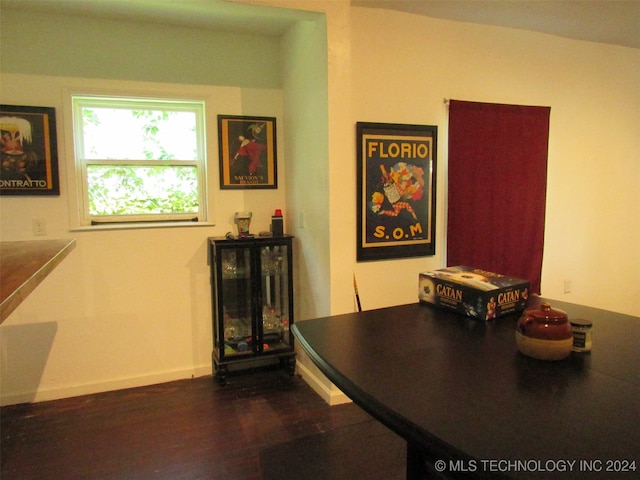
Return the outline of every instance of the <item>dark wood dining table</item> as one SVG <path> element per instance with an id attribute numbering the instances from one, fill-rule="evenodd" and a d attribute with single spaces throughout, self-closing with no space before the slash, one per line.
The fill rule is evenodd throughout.
<path id="1" fill-rule="evenodd" d="M 573 353 L 562 361 L 544 361 L 526 357 L 516 349 L 515 329 L 519 313 L 486 322 L 418 303 L 296 322 L 292 329 L 300 344 L 323 373 L 359 406 L 407 441 L 407 479 L 456 478 L 514 478 L 519 479 L 564 478 L 640 478 L 640 318 L 533 296 L 528 306 L 538 305 L 543 301 L 567 312 L 570 317 L 592 320 L 593 349 L 588 353 Z"/>

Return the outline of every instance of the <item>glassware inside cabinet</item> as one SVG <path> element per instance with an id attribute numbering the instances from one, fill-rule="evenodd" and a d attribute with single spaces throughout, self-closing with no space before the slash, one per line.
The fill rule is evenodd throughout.
<path id="1" fill-rule="evenodd" d="M 276 350 L 290 347 L 289 316 L 289 297 L 288 258 L 287 245 L 276 245 L 274 246 L 266 246 L 261 248 L 261 266 L 262 288 L 261 292 L 262 304 L 262 327 L 263 351 Z"/>
<path id="2" fill-rule="evenodd" d="M 248 278 L 250 274 L 250 250 L 246 248 L 228 248 L 221 251 L 221 262 L 222 278 L 225 279 Z"/>
<path id="3" fill-rule="evenodd" d="M 250 354 L 253 349 L 253 338 L 251 330 L 251 318 L 233 318 L 225 313 L 224 326 L 224 343 L 225 355 L 235 355 Z"/>
<path id="4" fill-rule="evenodd" d="M 252 354 L 254 348 L 254 338 L 252 330 L 252 288 L 250 272 L 251 264 L 250 248 L 235 247 L 222 249 L 221 254 L 222 300 L 223 315 L 222 330 L 224 346 L 224 354 L 227 356 Z"/>

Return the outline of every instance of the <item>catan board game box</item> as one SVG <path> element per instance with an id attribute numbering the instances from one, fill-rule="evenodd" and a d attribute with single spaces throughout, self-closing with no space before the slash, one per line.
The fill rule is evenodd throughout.
<path id="1" fill-rule="evenodd" d="M 429 303 L 445 309 L 457 311 L 462 314 L 483 320 L 490 320 L 508 314 L 524 310 L 529 294 L 530 282 L 527 280 L 467 266 L 454 266 L 446 268 L 419 273 L 419 302 L 424 303 Z"/>

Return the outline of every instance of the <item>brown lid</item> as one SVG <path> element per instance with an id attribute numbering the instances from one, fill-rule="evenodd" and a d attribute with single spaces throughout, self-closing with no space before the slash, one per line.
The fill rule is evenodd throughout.
<path id="1" fill-rule="evenodd" d="M 535 319 L 542 320 L 568 320 L 568 314 L 562 310 L 556 309 L 551 308 L 550 304 L 545 302 L 540 305 L 540 308 L 533 308 L 527 309 L 525 313 Z"/>

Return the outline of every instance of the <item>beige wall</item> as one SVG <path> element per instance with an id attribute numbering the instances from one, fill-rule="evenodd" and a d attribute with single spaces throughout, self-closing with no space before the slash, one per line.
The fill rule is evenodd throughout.
<path id="1" fill-rule="evenodd" d="M 636 86 L 640 73 L 640 50 L 573 40 L 532 32 L 432 19 L 391 11 L 350 7 L 346 1 L 297 1 L 298 8 L 325 12 L 327 17 L 328 141 L 329 200 L 326 214 L 329 219 L 331 314 L 354 311 L 353 274 L 357 276 L 363 308 L 370 309 L 416 301 L 418 272 L 444 266 L 446 257 L 446 213 L 447 111 L 444 99 L 551 106 L 547 213 L 542 293 L 549 298 L 599 307 L 640 316 L 636 299 L 640 295 L 637 273 L 640 269 L 640 204 L 635 193 L 640 185 L 640 136 L 636 135 L 640 119 L 640 91 Z M 355 261 L 355 147 L 354 126 L 357 121 L 417 123 L 439 126 L 437 197 L 437 251 L 434 257 L 363 263 Z M 319 374 L 320 392 L 329 400 L 340 396 Z M 286 0 L 247 0 L 245 2 L 289 7 L 293 4 Z M 318 263 L 312 268 L 324 269 L 324 256 L 306 259 Z M 289 223 L 294 232 L 301 232 L 296 215 Z M 302 356 L 303 366 L 318 375 L 308 360 Z M 318 227 L 312 238 L 324 238 L 326 232 Z M 570 281 L 572 292 L 564 293 L 565 279 Z M 324 315 L 323 308 L 316 308 L 315 315 Z M 314 289 L 313 277 L 305 287 Z M 311 309 L 301 319 L 313 317 Z M 317 189 L 321 199 L 325 192 Z"/>
<path id="2" fill-rule="evenodd" d="M 280 39 L 243 32 L 220 32 L 155 24 L 16 11 L 2 10 L 0 101 L 7 104 L 56 107 L 61 193 L 59 197 L 1 197 L 0 202 L 0 238 L 4 241 L 75 237 L 78 246 L 65 260 L 0 327 L 0 402 L 4 404 L 55 398 L 210 374 L 212 341 L 209 280 L 205 239 L 234 229 L 232 221 L 234 211 L 253 211 L 253 231 L 267 230 L 273 209 L 285 207 L 284 173 L 286 166 L 280 64 Z M 69 91 L 95 93 L 155 93 L 159 95 L 195 96 L 206 100 L 209 203 L 211 226 L 96 232 L 70 231 L 73 164 L 72 138 L 70 128 Z M 276 116 L 278 123 L 279 188 L 275 190 L 220 191 L 218 170 L 217 114 Z M 46 220 L 47 236 L 34 238 L 31 223 L 35 217 Z M 51 38 L 51 24 L 61 33 Z"/>
<path id="3" fill-rule="evenodd" d="M 58 120 L 63 195 L 50 198 L 1 198 L 2 239 L 32 239 L 31 218 L 46 217 L 49 238 L 76 236 L 79 246 L 0 328 L 2 355 L 2 402 L 39 400 L 209 373 L 211 345 L 209 288 L 204 238 L 231 230 L 231 216 L 235 210 L 250 209 L 261 218 L 255 228 L 267 228 L 269 211 L 284 204 L 287 229 L 300 237 L 298 294 L 315 296 L 313 301 L 303 299 L 300 320 L 320 315 L 354 311 L 352 276 L 357 275 L 363 307 L 368 309 L 416 301 L 418 272 L 444 265 L 446 206 L 446 111 L 443 98 L 551 106 L 548 207 L 542 289 L 548 297 L 640 315 L 636 300 L 640 295 L 636 274 L 640 269 L 640 216 L 637 192 L 640 182 L 640 143 L 637 128 L 640 123 L 640 51 L 502 28 L 443 21 L 394 12 L 348 7 L 348 2 L 316 1 L 296 4 L 326 12 L 326 52 L 317 43 L 325 40 L 317 25 L 300 25 L 280 42 L 284 61 L 282 89 L 234 86 L 153 84 L 153 88 L 199 92 L 210 96 L 215 106 L 209 113 L 263 114 L 286 119 L 279 131 L 279 153 L 282 188 L 275 191 L 220 192 L 217 188 L 217 143 L 215 131 L 209 133 L 211 199 L 216 227 L 76 233 L 69 232 L 66 181 L 72 159 L 64 115 Z M 437 252 L 434 257 L 363 263 L 355 262 L 355 125 L 357 121 L 420 123 L 439 126 L 437 230 Z M 87 79 L 58 76 L 3 74 L 0 93 L 3 103 L 55 106 L 64 112 L 64 88 L 69 84 L 84 84 Z M 316 63 L 311 73 L 302 72 L 306 42 L 310 42 L 309 54 L 326 55 L 326 71 Z M 92 80 L 104 86 L 140 87 L 139 82 Z M 563 293 L 564 279 L 572 280 L 572 293 Z M 306 146 L 314 147 L 314 155 L 304 155 Z M 293 5 L 276 0 L 258 3 Z M 312 78 L 309 89 L 299 83 Z M 318 119 L 318 131 L 310 126 Z"/>
<path id="4" fill-rule="evenodd" d="M 357 275 L 363 308 L 368 309 L 416 301 L 418 272 L 443 266 L 446 258 L 446 208 L 447 112 L 443 99 L 551 106 L 545 250 L 542 277 L 542 292 L 546 297 L 639 315 L 640 284 L 636 280 L 640 265 L 640 204 L 636 192 L 640 186 L 640 135 L 636 134 L 640 119 L 640 89 L 636 88 L 640 72 L 640 50 L 592 42 L 577 41 L 535 32 L 436 19 L 380 9 L 351 8 L 346 1 L 299 1 L 297 7 L 327 13 L 329 131 L 329 185 L 331 314 L 353 311 L 353 272 Z M 354 124 L 359 121 L 435 124 L 439 129 L 437 200 L 437 249 L 435 257 L 364 263 L 355 262 L 355 149 Z M 245 0 L 251 3 L 291 7 L 287 0 Z M 570 282 L 571 292 L 565 292 L 565 280 Z"/>
<path id="5" fill-rule="evenodd" d="M 352 74 L 351 109 L 345 112 L 353 122 L 365 121 L 429 124 L 439 126 L 438 177 L 438 238 L 436 257 L 396 262 L 384 262 L 355 265 L 364 309 L 415 301 L 418 271 L 442 265 L 445 257 L 446 171 L 447 114 L 443 99 L 551 106 L 551 114 L 545 247 L 541 293 L 550 298 L 639 315 L 640 227 L 640 136 L 637 129 L 640 124 L 640 50 L 572 40 L 524 31 L 447 21 L 375 9 L 353 8 L 351 16 L 351 70 Z M 331 180 L 331 191 L 350 188 L 340 175 L 333 173 Z M 352 232 L 345 232 L 343 256 L 351 255 Z M 343 276 L 343 288 L 348 288 L 352 266 L 347 266 Z M 354 163 L 350 144 L 344 151 L 343 161 Z M 571 293 L 564 293 L 564 279 L 571 280 Z M 332 258 L 340 254 L 332 249 Z"/>
<path id="6" fill-rule="evenodd" d="M 61 189 L 60 197 L 2 197 L 0 204 L 1 240 L 35 240 L 51 238 L 76 238 L 77 246 L 59 266 L 10 316 L 0 328 L 0 391 L 3 403 L 42 400 L 210 374 L 212 341 L 209 279 L 205 239 L 234 230 L 233 219 L 234 211 L 253 211 L 252 231 L 268 230 L 272 211 L 285 205 L 285 189 L 233 191 L 219 189 L 217 127 L 217 113 L 274 116 L 282 120 L 282 92 L 278 90 L 94 80 L 61 77 L 2 74 L 2 102 L 17 105 L 44 105 L 56 108 Z M 169 228 L 132 229 L 103 231 L 70 231 L 70 198 L 76 193 L 69 189 L 74 162 L 68 105 L 68 91 L 85 89 L 109 91 L 155 91 L 164 95 L 183 95 L 188 92 L 206 99 L 209 205 L 213 225 Z M 31 224 L 33 217 L 46 219 L 47 236 L 34 238 Z M 282 136 L 278 143 L 280 172 L 286 168 Z"/>

